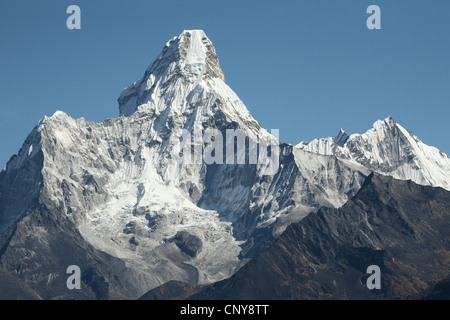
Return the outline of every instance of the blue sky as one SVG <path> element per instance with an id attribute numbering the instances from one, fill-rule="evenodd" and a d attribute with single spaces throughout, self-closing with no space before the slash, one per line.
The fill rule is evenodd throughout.
<path id="1" fill-rule="evenodd" d="M 123 88 L 140 78 L 149 64 L 155 59 L 166 42 L 186 29 L 203 29 L 215 45 L 228 84 L 241 98 L 255 118 L 267 129 L 280 129 L 280 140 L 293 144 L 315 138 L 333 136 L 342 128 L 349 133 L 364 133 L 375 121 L 392 115 L 396 121 L 419 137 L 424 142 L 450 154 L 450 1 L 446 0 L 317 0 L 275 1 L 253 0 L 238 1 L 194 0 L 187 1 L 117 0 L 45 0 L 1 0 L 0 8 L 0 168 L 16 152 L 41 117 L 61 109 L 75 118 L 81 117 L 98 122 L 118 115 L 117 99 Z M 382 30 L 368 30 L 366 8 L 373 4 L 379 5 L 382 13 Z M 68 30 L 66 8 L 74 3 L 81 8 L 81 30 Z"/>

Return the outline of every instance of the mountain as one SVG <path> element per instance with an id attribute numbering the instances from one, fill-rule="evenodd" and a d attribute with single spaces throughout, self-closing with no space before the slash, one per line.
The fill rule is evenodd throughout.
<path id="1" fill-rule="evenodd" d="M 340 206 L 359 189 L 369 171 L 364 168 L 330 156 L 314 155 L 281 143 L 254 120 L 239 98 L 226 84 L 212 43 L 201 30 L 187 30 L 169 41 L 141 79 L 125 89 L 119 98 L 120 117 L 99 123 L 73 118 L 59 110 L 53 116 L 42 118 L 27 138 L 17 155 L 12 157 L 0 174 L 0 262 L 3 269 L 15 273 L 30 284 L 44 298 L 71 298 L 74 293 L 65 287 L 67 265 L 78 264 L 83 271 L 92 273 L 101 284 L 84 283 L 90 288 L 89 298 L 138 297 L 150 289 L 172 280 L 194 284 L 211 283 L 229 277 L 253 256 L 271 244 L 290 222 L 296 221 L 323 206 L 330 207 Z M 214 139 L 196 140 L 197 135 L 205 137 L 207 130 L 216 130 L 226 136 L 228 131 L 245 134 L 247 143 L 243 151 L 224 138 L 223 151 L 232 151 L 231 164 L 224 155 L 223 162 L 180 161 L 181 156 L 193 149 L 205 154 Z M 251 143 L 258 146 L 258 162 L 250 164 Z M 185 150 L 180 148 L 186 137 L 185 132 L 192 133 L 193 144 Z M 239 163 L 239 153 L 245 155 L 247 161 Z M 221 151 L 218 146 L 211 154 Z"/>
<path id="2" fill-rule="evenodd" d="M 0 269 L 24 281 L 44 299 L 133 299 L 169 281 L 182 282 L 191 286 L 207 284 L 227 279 L 249 261 L 270 246 L 287 227 L 322 208 L 339 208 L 357 193 L 373 169 L 367 162 L 336 154 L 311 152 L 279 141 L 277 130 L 266 131 L 250 114 L 244 104 L 226 83 L 214 46 L 202 30 L 186 30 L 166 44 L 157 58 L 146 70 L 141 79 L 124 89 L 118 100 L 120 116 L 98 123 L 73 118 L 61 111 L 40 120 L 20 149 L 0 172 Z M 77 265 L 81 268 L 83 290 L 67 290 L 65 269 L 70 265 Z M 397 153 L 382 153 L 388 163 L 395 160 Z M 336 143 L 346 145 L 350 140 L 343 133 Z M 439 182 L 438 170 L 429 174 Z M 383 143 L 391 144 L 396 142 L 387 138 Z"/>
<path id="3" fill-rule="evenodd" d="M 405 299 L 413 296 L 427 298 L 443 295 L 448 288 L 448 278 L 450 274 L 450 193 L 444 189 L 418 185 L 410 181 L 403 181 L 376 174 L 371 174 L 359 192 L 340 209 L 320 209 L 316 214 L 310 215 L 298 223 L 291 224 L 281 236 L 265 251 L 253 259 L 230 278 L 204 288 L 188 299 Z M 369 265 L 376 265 L 380 267 L 381 289 L 368 290 L 366 283 L 369 276 L 366 272 Z"/>
<path id="4" fill-rule="evenodd" d="M 326 155 L 331 155 L 357 163 L 375 172 L 391 176 L 398 179 L 411 180 L 422 185 L 438 186 L 450 190 L 450 158 L 438 149 L 425 144 L 416 136 L 394 121 L 393 117 L 388 117 L 384 121 L 380 120 L 374 123 L 373 127 L 364 134 L 353 134 L 348 136 L 342 129 L 335 138 L 316 139 L 312 141 L 299 143 L 296 147 L 309 152 Z"/>
<path id="5" fill-rule="evenodd" d="M 23 281 L 15 277 L 4 271 L 0 271 L 0 300 L 39 300 L 42 298 Z"/>
<path id="6" fill-rule="evenodd" d="M 170 281 L 149 291 L 140 297 L 139 296 L 139 300 L 184 300 L 197 293 L 203 288 L 208 285 L 202 285 L 188 284 L 178 281 Z"/>
<path id="7" fill-rule="evenodd" d="M 450 298 L 450 279 L 444 279 L 423 292 L 420 293 L 420 295 L 415 295 L 411 297 L 411 299 L 418 300 L 449 300 Z"/>

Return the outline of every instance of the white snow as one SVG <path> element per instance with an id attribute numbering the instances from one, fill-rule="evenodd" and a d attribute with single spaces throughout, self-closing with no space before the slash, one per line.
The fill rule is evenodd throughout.
<path id="1" fill-rule="evenodd" d="M 343 146 L 338 146 L 335 138 L 316 139 L 310 142 L 301 142 L 295 147 L 310 152 L 325 155 L 334 155 L 342 159 L 347 159 L 364 166 L 373 171 L 403 180 L 411 180 L 419 184 L 440 187 L 450 190 L 450 158 L 438 149 L 425 144 L 395 121 L 391 116 L 383 120 L 379 120 L 374 123 L 373 127 L 363 134 L 352 134 Z"/>
<path id="2" fill-rule="evenodd" d="M 344 204 L 357 190 L 371 170 L 424 184 L 439 185 L 449 189 L 449 158 L 435 148 L 427 146 L 389 118 L 375 123 L 372 129 L 361 135 L 355 134 L 349 137 L 341 130 L 337 137 L 300 143 L 293 151 L 293 159 L 280 166 L 280 174 L 256 179 L 250 176 L 247 180 L 226 166 L 217 166 L 213 185 L 207 185 L 207 169 L 203 163 L 184 165 L 176 162 L 171 155 L 179 139 L 178 130 L 185 129 L 192 131 L 205 125 L 236 125 L 241 129 L 267 142 L 276 140 L 250 114 L 244 104 L 226 83 L 212 44 L 202 30 L 188 30 L 170 40 L 161 54 L 147 69 L 144 77 L 124 90 L 119 99 L 120 118 L 106 120 L 99 124 L 80 119 L 75 120 L 61 111 L 40 120 L 34 134 L 39 135 L 30 145 L 26 145 L 10 166 L 23 167 L 28 155 L 33 155 L 40 147 L 44 156 L 42 174 L 44 183 L 39 192 L 68 212 L 62 213 L 75 224 L 84 238 L 96 248 L 124 260 L 128 268 L 122 280 L 139 295 L 169 280 L 193 281 L 187 268 L 197 268 L 199 283 L 214 282 L 231 276 L 242 263 L 238 258 L 244 238 L 237 240 L 234 233 L 240 218 L 253 219 L 245 215 L 255 214 L 256 223 L 245 228 L 267 228 L 273 225 L 273 235 L 278 237 L 288 224 L 300 220 L 321 206 L 338 207 Z M 171 239 L 177 232 L 182 230 L 198 237 L 204 246 L 197 257 L 190 257 L 180 251 Z M 21 199 L 16 199 L 18 204 L 10 218 L 15 221 L 23 213 Z M 214 203 L 206 205 L 200 202 L 206 191 L 213 193 Z"/>
<path id="3" fill-rule="evenodd" d="M 185 61 L 186 64 L 204 64 L 206 59 L 206 54 L 207 50 L 204 43 L 202 39 L 207 37 L 203 30 L 186 30 L 178 37 L 184 37 L 188 32 L 191 36 L 190 44 Z"/>

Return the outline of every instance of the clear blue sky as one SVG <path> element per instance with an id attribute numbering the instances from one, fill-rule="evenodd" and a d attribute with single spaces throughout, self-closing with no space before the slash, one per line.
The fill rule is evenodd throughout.
<path id="1" fill-rule="evenodd" d="M 235 0 L 220 1 L 214 0 L 140 1 L 94 0 L 0 0 L 0 168 L 16 152 L 41 117 L 62 110 L 74 117 L 100 122 L 106 118 L 118 116 L 117 99 L 123 88 L 140 78 L 149 64 L 155 59 L 166 42 L 186 29 L 203 29 L 215 45 L 227 82 L 240 97 L 253 115 L 264 127 L 280 129 L 280 140 L 294 144 L 320 137 L 334 136 L 341 127 L 349 133 L 363 133 L 377 120 L 392 115 L 394 119 L 429 145 L 433 145 L 450 155 L 450 0 L 297 0 L 293 1 Z M 373 3 L 379 5 L 382 12 L 382 30 L 369 31 L 366 27 L 366 8 Z M 81 7 L 81 30 L 68 30 L 66 9 L 71 3 Z"/>

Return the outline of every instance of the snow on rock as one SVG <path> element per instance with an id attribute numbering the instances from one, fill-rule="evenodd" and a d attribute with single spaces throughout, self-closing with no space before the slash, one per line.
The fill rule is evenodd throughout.
<path id="1" fill-rule="evenodd" d="M 411 177 L 424 183 L 448 186 L 448 158 L 436 149 L 425 145 L 391 119 L 378 122 L 366 134 L 348 136 L 342 129 L 335 138 L 319 139 L 295 146 L 280 144 L 279 168 L 274 175 L 259 175 L 261 164 L 233 164 L 179 163 L 174 157 L 181 130 L 213 128 L 218 130 L 239 129 L 251 134 L 249 139 L 279 143 L 250 114 L 244 104 L 227 84 L 212 43 L 201 30 L 186 30 L 167 43 L 158 57 L 147 69 L 142 78 L 124 90 L 118 99 L 120 117 L 98 123 L 73 118 L 59 110 L 50 117 L 43 117 L 27 138 L 18 154 L 12 157 L 0 174 L 0 233 L 29 215 L 36 214 L 44 207 L 62 229 L 69 222 L 79 236 L 92 247 L 121 261 L 125 265 L 113 271 L 131 297 L 136 297 L 172 279 L 190 283 L 208 283 L 228 278 L 248 260 L 272 243 L 290 223 L 298 221 L 321 207 L 340 207 L 357 192 L 372 169 L 403 177 Z M 179 234 L 185 239 L 195 239 L 195 254 L 186 253 L 186 248 L 175 240 Z M 48 265 L 47 272 L 59 272 Z M 25 230 L 26 235 L 34 230 Z"/>
<path id="2" fill-rule="evenodd" d="M 393 117 L 389 117 L 384 120 L 377 120 L 370 130 L 362 134 L 343 135 L 341 131 L 336 138 L 316 139 L 310 142 L 301 142 L 295 147 L 309 152 L 326 155 L 334 155 L 341 159 L 346 159 L 363 166 L 378 173 L 388 175 L 398 179 L 411 180 L 419 184 L 440 187 L 450 190 L 450 158 L 438 149 L 425 144 L 416 136 L 394 121 Z"/>

